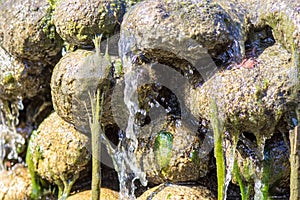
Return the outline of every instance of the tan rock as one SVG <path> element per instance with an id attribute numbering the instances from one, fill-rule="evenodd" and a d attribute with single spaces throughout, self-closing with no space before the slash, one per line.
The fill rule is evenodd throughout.
<path id="1" fill-rule="evenodd" d="M 110 189 L 106 188 L 101 188 L 101 195 L 100 199 L 107 200 L 119 200 L 119 193 Z M 73 195 L 67 198 L 67 200 L 90 200 L 92 195 L 92 191 L 91 190 L 87 190 L 87 191 L 80 192 Z"/>
<path id="2" fill-rule="evenodd" d="M 22 165 L 17 165 L 10 171 L 4 171 L 0 173 L 0 199 L 3 200 L 25 200 L 29 199 L 31 192 L 31 178 L 29 172 L 29 170 Z"/>
<path id="3" fill-rule="evenodd" d="M 173 200 L 216 200 L 216 198 L 207 188 L 200 186 L 188 186 L 172 184 L 162 184 L 160 185 L 155 187 L 148 190 L 143 194 L 139 197 L 138 196 L 137 200 L 145 200 L 149 199 L 156 200 L 166 200 L 164 199 Z"/>

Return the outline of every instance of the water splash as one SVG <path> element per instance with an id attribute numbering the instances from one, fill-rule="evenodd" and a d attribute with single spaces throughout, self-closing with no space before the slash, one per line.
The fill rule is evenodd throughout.
<path id="1" fill-rule="evenodd" d="M 6 158 L 10 160 L 13 159 L 20 160 L 17 149 L 19 145 L 23 145 L 25 144 L 25 140 L 21 135 L 17 133 L 16 128 L 19 122 L 18 118 L 19 116 L 19 110 L 22 110 L 24 107 L 22 103 L 22 99 L 23 98 L 19 97 L 16 101 L 12 102 L 11 103 L 5 100 L 0 100 L 0 171 L 2 171 L 6 169 L 4 162 Z"/>
<path id="2" fill-rule="evenodd" d="M 125 134 L 126 133 L 124 138 L 121 138 L 120 145 L 118 154 L 119 169 L 120 193 L 120 199 L 136 199 L 134 194 L 135 188 L 134 181 L 139 179 L 143 186 L 147 186 L 146 174 L 140 169 L 135 156 L 135 151 L 138 147 L 138 143 L 137 134 L 140 131 L 138 127 L 135 122 L 135 115 L 139 112 L 138 99 L 137 91 L 138 91 L 139 80 L 144 80 L 139 76 L 143 76 L 142 68 L 139 70 L 131 70 L 132 66 L 129 62 L 129 72 L 125 74 L 124 78 L 125 82 L 124 95 L 124 102 L 126 106 L 129 113 Z"/>

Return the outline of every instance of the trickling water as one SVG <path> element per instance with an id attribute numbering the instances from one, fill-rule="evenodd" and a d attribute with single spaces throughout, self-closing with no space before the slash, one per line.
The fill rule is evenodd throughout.
<path id="1" fill-rule="evenodd" d="M 129 44 L 133 44 L 129 40 L 133 38 L 129 37 L 126 37 L 126 42 L 123 43 L 119 43 L 119 48 L 122 49 L 120 52 L 125 52 L 125 54 L 121 55 L 124 72 L 124 89 L 118 92 L 122 92 L 123 101 L 126 106 L 128 114 L 128 118 L 124 125 L 119 124 L 120 128 L 124 130 L 119 132 L 119 138 L 120 142 L 116 148 L 112 148 L 112 145 L 104 135 L 103 137 L 103 141 L 106 145 L 109 153 L 112 157 L 114 164 L 114 169 L 118 172 L 118 176 L 120 184 L 120 199 L 126 199 L 131 200 L 136 198 L 134 193 L 136 188 L 134 184 L 135 180 L 139 179 L 142 185 L 147 186 L 146 174 L 139 168 L 138 162 L 135 156 L 135 152 L 138 147 L 138 141 L 137 136 L 139 131 L 140 131 L 138 126 L 135 122 L 135 117 L 136 113 L 140 112 L 138 104 L 138 97 L 137 92 L 139 84 L 144 80 L 141 76 L 143 76 L 143 68 L 136 69 L 132 70 L 133 66 L 131 59 L 126 59 L 128 55 L 126 54 L 131 53 L 131 48 Z M 112 98 L 116 100 L 116 97 Z"/>
<path id="2" fill-rule="evenodd" d="M 264 160 L 265 139 L 266 140 L 264 137 L 258 139 L 258 149 L 257 153 L 258 165 L 256 169 L 256 171 L 254 179 L 254 190 L 255 192 L 254 199 L 257 200 L 265 199 L 264 196 L 263 192 L 264 184 L 268 184 L 262 181 L 262 179 L 264 171 L 264 164 L 263 166 Z"/>
<path id="3" fill-rule="evenodd" d="M 135 191 L 134 181 L 138 178 L 145 187 L 147 184 L 146 175 L 138 166 L 136 158 L 134 153 L 138 146 L 137 134 L 139 131 L 139 127 L 135 123 L 135 116 L 138 111 L 139 113 L 138 98 L 137 94 L 138 86 L 138 80 L 142 80 L 139 76 L 143 73 L 138 70 L 134 70 L 129 69 L 129 72 L 125 74 L 124 79 L 125 79 L 124 98 L 124 102 L 128 110 L 129 114 L 127 124 L 125 137 L 121 139 L 122 146 L 121 151 L 118 152 L 119 156 L 119 162 L 126 162 L 119 165 L 120 197 L 120 199 L 135 199 L 134 191 Z M 127 67 L 131 68 L 132 66 L 130 63 Z"/>
<path id="4" fill-rule="evenodd" d="M 19 159 L 17 149 L 18 145 L 23 145 L 25 144 L 25 140 L 21 135 L 17 133 L 16 128 L 19 122 L 18 118 L 19 114 L 19 110 L 23 109 L 22 99 L 19 97 L 17 101 L 10 103 L 6 100 L 0 101 L 0 171 L 5 170 L 4 162 L 5 158 L 10 159 Z"/>
<path id="5" fill-rule="evenodd" d="M 226 173 L 224 187 L 224 199 L 228 198 L 227 197 L 227 192 L 229 184 L 232 178 L 233 169 L 234 165 L 235 157 L 235 153 L 239 136 L 240 135 L 236 133 L 232 133 L 233 138 L 231 143 L 233 144 L 228 145 L 224 145 L 226 149 L 229 148 L 228 152 L 230 153 L 228 154 L 227 154 L 225 159 L 226 167 Z M 230 142 L 229 140 L 225 140 L 222 142 Z"/>

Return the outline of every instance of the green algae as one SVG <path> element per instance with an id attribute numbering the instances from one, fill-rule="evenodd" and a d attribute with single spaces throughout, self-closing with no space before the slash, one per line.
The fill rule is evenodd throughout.
<path id="1" fill-rule="evenodd" d="M 39 26 L 48 39 L 52 40 L 61 41 L 58 43 L 62 43 L 62 40 L 58 34 L 57 34 L 55 26 L 53 23 L 52 18 L 53 13 L 55 9 L 55 6 L 56 0 L 49 0 L 48 2 L 50 6 L 48 7 L 46 11 L 46 15 L 41 19 Z"/>
<path id="2" fill-rule="evenodd" d="M 173 138 L 173 136 L 170 132 L 162 131 L 160 132 L 159 132 L 155 140 L 154 147 L 155 156 L 157 161 L 157 162 L 161 168 L 161 169 L 165 169 L 169 164 L 172 157 Z"/>
<path id="3" fill-rule="evenodd" d="M 233 175 L 234 179 L 236 179 L 239 185 L 241 194 L 242 200 L 246 200 L 250 199 L 250 195 L 251 187 L 250 185 L 244 185 L 247 183 L 244 183 L 244 182 L 241 175 L 242 175 L 240 170 L 238 166 L 237 160 L 235 158 L 233 169 Z"/>
<path id="4" fill-rule="evenodd" d="M 118 60 L 114 63 L 114 67 L 115 71 L 117 77 L 122 77 L 124 75 L 123 66 L 121 60 L 120 59 Z"/>
<path id="5" fill-rule="evenodd" d="M 275 12 L 271 13 L 267 13 L 267 14 L 262 16 L 262 22 L 271 27 L 276 40 L 286 48 L 286 49 L 290 51 L 293 49 L 295 49 L 295 45 L 294 41 L 293 34 L 295 30 L 296 29 L 294 24 L 290 18 L 283 12 Z"/>
<path id="6" fill-rule="evenodd" d="M 222 142 L 223 144 L 223 131 L 224 133 L 223 127 L 224 129 L 223 124 L 219 117 L 219 114 L 216 102 L 215 100 L 211 99 L 210 105 L 211 107 L 211 124 L 213 129 L 214 135 L 214 155 L 216 159 L 217 170 L 217 174 L 218 180 L 217 178 L 218 186 L 218 200 L 222 200 L 226 197 L 225 190 L 225 173 L 226 175 L 225 166 L 225 162 L 223 152 L 223 147 Z"/>
<path id="7" fill-rule="evenodd" d="M 263 200 L 268 200 L 269 198 L 269 184 L 270 174 L 271 176 L 270 171 L 270 164 L 268 160 L 269 159 L 265 159 L 263 162 L 263 167 L 262 182 L 263 186 L 261 190 L 263 195 Z"/>
<path id="8" fill-rule="evenodd" d="M 246 191 L 245 186 L 243 182 L 242 178 L 240 174 L 241 173 L 238 167 L 237 161 L 235 159 L 234 163 L 233 172 L 233 176 L 237 181 L 239 185 L 241 194 L 242 200 L 246 200 Z"/>
<path id="9" fill-rule="evenodd" d="M 196 164 L 200 162 L 199 151 L 195 150 L 193 150 L 190 155 L 190 157 L 191 161 L 195 163 Z"/>
<path id="10" fill-rule="evenodd" d="M 28 144 L 26 156 L 26 161 L 30 174 L 31 178 L 32 190 L 30 196 L 30 198 L 34 200 L 42 198 L 43 192 L 40 182 L 40 179 L 36 172 L 34 170 L 34 163 L 32 157 L 33 152 L 34 152 L 32 144 L 32 141 L 36 138 L 37 132 L 35 131 L 33 131 Z"/>

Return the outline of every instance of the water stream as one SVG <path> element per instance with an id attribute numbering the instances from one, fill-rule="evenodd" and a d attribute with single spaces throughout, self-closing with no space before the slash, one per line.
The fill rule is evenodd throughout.
<path id="1" fill-rule="evenodd" d="M 18 100 L 14 102 L 11 103 L 5 100 L 0 100 L 0 171 L 6 170 L 5 161 L 5 159 L 12 160 L 16 160 L 21 161 L 21 159 L 18 155 L 18 151 L 17 150 L 19 145 L 23 145 L 25 144 L 25 140 L 21 135 L 17 133 L 16 128 L 19 122 L 18 118 L 19 116 L 19 110 L 23 109 L 22 99 L 18 97 Z"/>
<path id="2" fill-rule="evenodd" d="M 226 171 L 224 187 L 225 192 L 224 193 L 224 198 L 222 199 L 226 199 L 227 195 L 227 193 L 228 187 L 232 179 L 233 170 L 234 166 L 235 157 L 235 153 L 238 141 L 239 135 L 238 133 L 231 133 L 233 138 L 232 141 L 229 141 L 233 144 L 227 146 L 226 144 L 224 145 L 225 149 L 229 148 L 229 150 L 224 150 L 229 152 L 226 157 L 225 160 Z M 225 140 L 222 142 L 226 142 L 226 140 Z"/>
<path id="3" fill-rule="evenodd" d="M 264 159 L 265 141 L 266 140 L 263 136 L 263 138 L 260 138 L 258 143 L 257 160 L 258 166 L 257 166 L 255 175 L 254 180 L 254 192 L 255 190 L 254 199 L 257 200 L 266 199 L 265 196 L 264 192 L 264 188 L 265 184 L 262 177 L 265 169 L 264 168 L 264 164 L 265 160 Z"/>
<path id="4" fill-rule="evenodd" d="M 138 146 L 137 133 L 139 132 L 139 128 L 135 122 L 135 117 L 136 113 L 140 111 L 138 104 L 138 95 L 137 97 L 138 81 L 142 79 L 140 79 L 138 70 L 125 74 L 124 102 L 129 113 L 127 125 L 125 132 L 125 134 L 121 135 L 125 138 L 120 138 L 121 147 L 118 148 L 118 153 L 114 156 L 117 157 L 114 161 L 118 163 L 119 170 L 118 171 L 119 175 L 120 187 L 120 199 L 135 199 L 134 193 L 135 189 L 134 180 L 139 179 L 143 186 L 147 186 L 146 174 L 140 169 L 134 154 Z M 132 67 L 130 64 L 128 67 Z"/>

